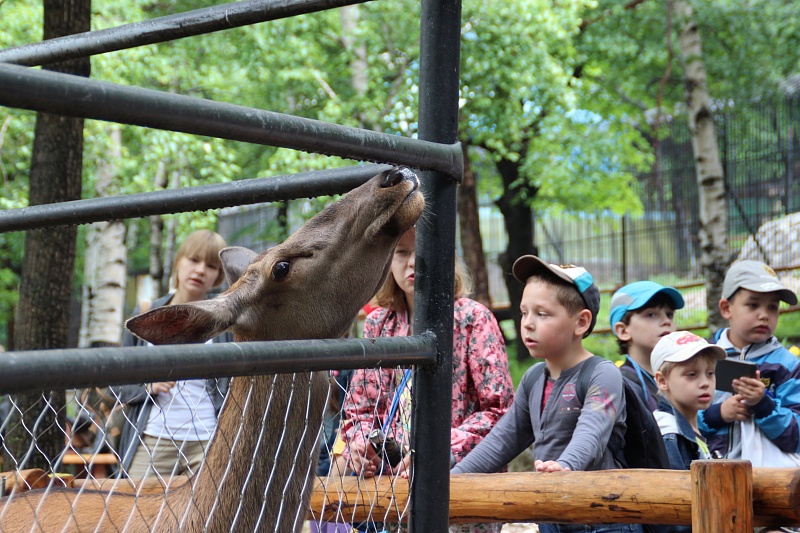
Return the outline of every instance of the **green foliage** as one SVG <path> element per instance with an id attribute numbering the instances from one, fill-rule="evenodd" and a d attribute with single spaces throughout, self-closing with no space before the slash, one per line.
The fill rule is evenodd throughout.
<path id="1" fill-rule="evenodd" d="M 535 186 L 536 197 L 526 197 L 526 187 L 518 188 L 517 198 L 533 205 L 537 211 L 558 209 L 639 213 L 641 205 L 635 192 L 633 173 L 648 168 L 652 161 L 649 147 L 640 133 L 618 108 L 591 106 L 598 88 L 592 81 L 574 78 L 574 73 L 581 58 L 575 45 L 582 14 L 594 6 L 594 2 L 577 0 L 557 3 L 537 0 L 518 0 L 494 6 L 468 4 L 464 6 L 461 130 L 461 138 L 470 145 L 481 146 L 492 160 L 505 159 L 522 163 L 521 179 Z M 491 182 L 481 189 L 496 198 L 500 191 Z"/>
<path id="2" fill-rule="evenodd" d="M 499 3 L 468 1 L 463 5 L 459 139 L 475 148 L 470 154 L 483 197 L 495 201 L 503 192 L 494 165 L 500 159 L 521 163 L 517 197 L 539 211 L 639 213 L 641 208 L 634 174 L 652 166 L 653 110 L 661 98 L 664 116 L 680 112 L 683 93 L 680 62 L 674 58 L 662 92 L 658 89 L 669 64 L 665 3 L 649 0 L 629 9 L 616 0 L 511 0 Z M 328 11 L 93 57 L 93 78 L 409 136 L 417 134 L 419 46 L 419 1 L 371 2 L 350 8 L 358 19 L 353 30 L 344 30 L 342 10 Z M 84 197 L 95 196 L 97 170 L 112 154 L 112 130 L 120 128 L 121 156 L 113 160 L 118 172 L 106 194 L 128 194 L 151 190 L 160 167 L 182 187 L 347 165 L 352 162 L 326 156 L 87 120 L 85 128 Z M 800 3 L 771 0 L 713 0 L 694 3 L 704 46 L 711 93 L 722 106 L 771 95 L 780 81 L 800 68 L 796 44 L 800 39 Z M 27 187 L 35 114 L 0 107 L 0 209 L 27 205 Z M 94 0 L 92 25 L 97 30 L 207 6 L 201 0 Z M 42 10 L 41 0 L 6 0 L 0 4 L 0 48 L 37 41 L 41 38 Z M 22 255 L 21 235 L 6 235 L 0 267 L 0 314 L 10 306 Z M 178 214 L 179 239 L 194 229 L 215 225 L 216 212 Z M 130 251 L 131 266 L 146 267 L 147 221 L 139 220 L 138 246 Z M 314 212 L 325 199 L 293 203 L 301 217 Z M 364 85 L 358 81 L 362 60 Z M 760 132 L 764 140 L 776 133 Z"/>

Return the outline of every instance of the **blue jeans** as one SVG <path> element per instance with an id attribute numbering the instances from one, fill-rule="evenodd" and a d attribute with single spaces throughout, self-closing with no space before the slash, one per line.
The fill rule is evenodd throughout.
<path id="1" fill-rule="evenodd" d="M 577 524 L 545 523 L 547 524 L 539 524 L 539 529 L 540 533 L 642 533 L 642 526 L 639 524 L 616 524 L 618 523 L 589 525 Z"/>

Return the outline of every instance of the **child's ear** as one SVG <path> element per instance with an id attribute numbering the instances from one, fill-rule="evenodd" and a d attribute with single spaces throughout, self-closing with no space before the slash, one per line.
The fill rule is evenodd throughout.
<path id="1" fill-rule="evenodd" d="M 666 392 L 670 391 L 669 390 L 669 386 L 667 382 L 666 377 L 659 371 L 657 371 L 654 377 L 659 390 Z"/>
<path id="2" fill-rule="evenodd" d="M 587 309 L 583 309 L 578 314 L 575 332 L 575 335 L 580 338 L 584 336 L 591 325 L 592 317 L 591 311 Z"/>
<path id="3" fill-rule="evenodd" d="M 625 323 L 620 321 L 614 324 L 614 333 L 618 339 L 624 342 L 628 342 L 631 340 L 631 336 L 628 331 Z"/>
<path id="4" fill-rule="evenodd" d="M 720 311 L 722 317 L 727 320 L 730 320 L 731 314 L 730 307 L 731 309 L 731 304 L 730 300 L 722 298 L 718 304 Z"/>

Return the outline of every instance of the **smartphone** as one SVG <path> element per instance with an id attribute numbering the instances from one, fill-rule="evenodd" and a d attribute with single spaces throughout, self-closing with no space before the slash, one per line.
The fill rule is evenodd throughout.
<path id="1" fill-rule="evenodd" d="M 750 361 L 731 359 L 718 360 L 716 367 L 716 388 L 719 390 L 734 393 L 732 386 L 732 380 L 743 377 L 747 377 L 756 378 L 757 365 Z"/>

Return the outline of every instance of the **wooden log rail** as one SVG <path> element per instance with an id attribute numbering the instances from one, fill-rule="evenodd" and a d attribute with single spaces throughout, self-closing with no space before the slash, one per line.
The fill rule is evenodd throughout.
<path id="1" fill-rule="evenodd" d="M 702 533 L 734 532 L 751 533 L 754 526 L 800 526 L 800 469 L 752 468 L 748 461 L 693 461 L 691 471 L 625 469 L 591 472 L 475 474 L 451 476 L 450 497 L 450 523 L 493 522 L 634 523 L 691 525 L 694 531 Z M 398 478 L 318 477 L 312 497 L 309 519 L 317 521 L 362 521 L 371 516 L 374 520 L 395 521 L 402 515 L 407 517 L 409 501 L 408 481 Z M 74 487 L 125 493 L 136 492 L 137 488 L 127 480 L 74 480 Z M 137 489 L 140 495 L 164 492 L 165 486 L 151 482 Z M 190 480 L 186 476 L 178 476 L 170 485 L 171 489 Z"/>
<path id="2" fill-rule="evenodd" d="M 748 461 L 694 461 L 691 471 L 641 470 L 629 469 L 592 472 L 465 474 L 451 476 L 450 495 L 450 523 L 491 522 L 634 523 L 692 525 L 695 531 L 752 531 L 752 526 L 777 526 L 800 525 L 800 469 L 752 469 Z M 408 509 L 408 481 L 400 479 L 369 479 L 328 477 L 318 479 L 312 498 L 310 515 L 313 520 L 364 520 L 370 513 L 377 520 L 396 521 L 400 513 Z M 698 522 L 693 525 L 693 510 Z"/>

